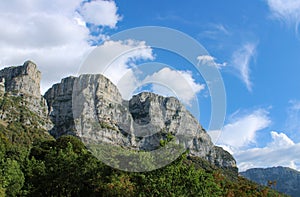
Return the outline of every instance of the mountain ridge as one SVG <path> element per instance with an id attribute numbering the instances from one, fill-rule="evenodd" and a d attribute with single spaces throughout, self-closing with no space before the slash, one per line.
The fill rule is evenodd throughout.
<path id="1" fill-rule="evenodd" d="M 63 79 L 61 83 L 55 84 L 48 92 L 47 100 L 39 94 L 33 95 L 37 91 L 27 87 L 34 83 L 38 87 L 40 79 L 35 72 L 26 72 L 29 70 L 38 71 L 36 65 L 30 61 L 20 66 L 5 69 L 10 70 L 17 69 L 19 74 L 10 76 L 7 71 L 2 75 L 4 79 L 0 85 L 0 196 L 133 196 L 185 196 L 258 196 L 274 195 L 278 193 L 267 187 L 259 186 L 238 175 L 234 158 L 220 147 L 214 146 L 206 132 L 197 121 L 176 98 L 166 98 L 153 93 L 145 92 L 134 96 L 129 102 L 122 99 L 116 87 L 106 78 L 101 75 L 85 75 Z M 105 160 L 100 159 L 88 143 L 93 140 L 97 142 L 95 149 L 104 151 Z M 107 164 L 105 159 L 115 162 L 109 158 L 113 156 L 121 156 L 121 161 L 115 166 Z M 159 161 L 166 158 L 167 163 L 162 166 L 155 166 L 153 161 Z M 179 152 L 179 158 L 169 155 L 183 148 L 190 151 Z M 162 149 L 165 153 L 153 157 L 150 153 Z M 132 169 L 141 165 L 147 167 L 147 172 Z M 129 169 L 119 168 L 118 164 L 132 165 Z M 18 83 L 6 83 L 8 78 Z M 137 159 L 143 160 L 139 165 Z M 145 130 L 140 130 L 146 127 L 151 129 Z M 119 154 L 125 150 L 125 154 Z"/>
<path id="2" fill-rule="evenodd" d="M 30 109 L 51 122 L 43 127 L 48 130 L 53 137 L 57 138 L 63 135 L 74 135 L 84 139 L 98 139 L 98 144 L 103 142 L 136 150 L 152 151 L 160 147 L 163 140 L 165 140 L 168 133 L 174 136 L 177 136 L 176 143 L 181 145 L 186 149 L 190 150 L 190 155 L 200 157 L 219 167 L 229 168 L 237 174 L 237 169 L 235 160 L 230 154 L 221 148 L 216 148 L 211 141 L 210 137 L 194 117 L 185 108 L 175 97 L 163 97 L 153 93 L 145 92 L 135 95 L 129 101 L 123 100 L 117 87 L 107 78 L 100 74 L 86 74 L 75 77 L 72 76 L 62 79 L 60 83 L 55 84 L 41 97 L 40 88 L 41 72 L 37 69 L 37 65 L 31 61 L 26 61 L 23 65 L 5 68 L 0 71 L 0 76 L 3 80 L 4 92 L 16 95 L 22 95 L 27 102 Z"/>
<path id="3" fill-rule="evenodd" d="M 255 168 L 249 169 L 243 172 L 240 172 L 241 175 L 259 184 L 267 186 L 267 185 L 272 183 L 273 184 L 272 188 L 278 191 L 293 196 L 291 197 L 296 197 L 300 196 L 300 187 L 299 189 L 300 181 L 300 172 L 290 168 L 286 167 L 278 166 L 279 167 L 261 168 Z"/>
<path id="4" fill-rule="evenodd" d="M 185 108 L 175 97 L 163 97 L 153 93 L 145 92 L 135 95 L 128 101 L 122 99 L 120 92 L 114 84 L 108 79 L 102 75 L 98 74 L 94 75 L 85 74 L 78 77 L 69 77 L 62 79 L 61 83 L 54 84 L 44 95 L 50 110 L 50 116 L 54 124 L 53 129 L 49 132 L 54 136 L 59 137 L 60 135 L 67 134 L 77 135 L 83 139 L 97 139 L 100 143 L 104 142 L 137 150 L 151 151 L 160 147 L 160 141 L 166 139 L 166 134 L 170 133 L 174 136 L 185 136 L 190 135 L 189 139 L 178 138 L 177 143 L 182 144 L 185 148 L 190 150 L 190 155 L 200 157 L 206 159 L 211 163 L 219 167 L 230 168 L 234 171 L 237 170 L 235 161 L 231 155 L 222 149 L 215 148 L 211 141 L 209 136 L 194 117 Z M 188 128 L 189 132 L 185 132 L 186 128 Z M 226 160 L 221 159 L 224 156 Z"/>

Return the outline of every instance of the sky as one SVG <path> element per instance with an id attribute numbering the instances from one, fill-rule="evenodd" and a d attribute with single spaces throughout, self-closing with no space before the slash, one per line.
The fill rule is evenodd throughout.
<path id="1" fill-rule="evenodd" d="M 230 152 L 235 158 L 240 171 L 256 167 L 287 166 L 300 171 L 300 79 L 299 75 L 300 71 L 300 0 L 229 0 L 225 2 L 218 0 L 195 0 L 183 1 L 179 0 L 149 1 L 141 0 L 113 1 L 95 0 L 91 1 L 73 0 L 13 0 L 0 2 L 0 62 L 1 68 L 12 65 L 20 65 L 27 60 L 35 61 L 42 73 L 42 93 L 62 78 L 88 71 L 84 66 L 92 51 L 97 51 L 103 64 L 109 64 L 104 74 L 117 85 L 125 99 L 129 99 L 133 93 L 146 90 L 169 96 L 176 96 L 198 117 L 199 121 L 212 137 L 215 143 Z M 212 96 L 209 88 L 211 82 L 206 80 L 196 67 L 181 54 L 151 46 L 147 40 L 139 40 L 133 37 L 126 40 L 113 40 L 114 35 L 130 28 L 153 26 L 171 28 L 183 33 L 202 45 L 207 52 L 196 57 L 199 63 L 210 64 L 220 73 L 226 91 L 226 113 L 223 127 L 210 130 L 209 124 L 212 112 Z M 179 45 L 180 40 L 174 39 L 174 45 Z M 195 101 L 200 111 L 195 110 Z"/>

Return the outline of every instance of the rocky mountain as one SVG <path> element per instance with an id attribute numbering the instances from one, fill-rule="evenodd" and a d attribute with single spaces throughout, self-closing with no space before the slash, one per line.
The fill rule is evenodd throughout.
<path id="1" fill-rule="evenodd" d="M 54 126 L 50 132 L 53 136 L 57 137 L 67 134 L 75 135 L 86 141 L 97 139 L 97 143 L 107 143 L 136 150 L 151 151 L 160 148 L 162 140 L 166 140 L 168 134 L 176 137 L 176 143 L 181 145 L 190 150 L 190 155 L 203 158 L 207 160 L 212 164 L 219 167 L 226 168 L 236 171 L 236 162 L 232 156 L 221 148 L 214 146 L 209 136 L 197 121 L 176 98 L 170 97 L 166 98 L 153 93 L 145 92 L 139 94 L 132 97 L 129 101 L 123 100 L 119 91 L 115 85 L 108 79 L 102 75 L 90 75 L 86 74 L 78 77 L 69 77 L 62 79 L 61 83 L 53 85 L 45 94 L 45 98 L 47 101 L 49 113 Z"/>
<path id="2" fill-rule="evenodd" d="M 41 74 L 33 62 L 27 61 L 22 66 L 8 67 L 0 71 L 0 196 L 177 196 L 242 196 L 279 196 L 278 192 L 267 187 L 261 186 L 238 175 L 235 160 L 230 154 L 219 147 L 214 146 L 206 132 L 197 121 L 175 97 L 163 97 L 152 93 L 146 92 L 135 95 L 129 101 L 123 100 L 116 86 L 108 79 L 101 75 L 82 75 L 78 77 L 68 77 L 48 90 L 44 96 L 40 96 L 40 82 Z M 161 165 L 162 161 L 167 161 L 165 165 Z M 118 162 L 115 158 L 122 158 Z M 127 165 L 131 167 L 128 171 Z"/>
<path id="3" fill-rule="evenodd" d="M 286 167 L 273 167 L 271 168 L 255 168 L 239 173 L 243 176 L 259 184 L 263 185 L 267 185 L 271 183 L 273 183 L 272 188 L 283 193 L 290 195 L 294 197 L 299 197 L 300 195 L 300 172 Z"/>
<path id="4" fill-rule="evenodd" d="M 37 71 L 37 67 L 33 62 L 29 61 L 27 61 L 21 66 L 17 66 L 9 67 L 5 68 L 0 71 L 0 78 L 5 87 L 5 91 L 7 92 L 16 93 L 16 94 L 21 93 L 29 95 L 34 97 L 41 98 L 40 87 L 41 73 L 38 69 Z"/>
<path id="5" fill-rule="evenodd" d="M 47 105 L 46 101 L 42 95 L 41 96 L 40 88 L 41 72 L 37 68 L 36 64 L 30 61 L 26 61 L 23 65 L 19 66 L 8 67 L 0 70 L 0 95 L 10 95 L 21 98 L 22 105 L 27 107 L 31 111 L 35 113 L 40 119 L 39 123 L 37 126 L 43 129 L 48 130 L 54 126 L 48 117 Z M 14 121 L 9 119 L 11 119 L 12 115 L 10 110 L 2 110 L 0 115 L 0 119 L 7 121 Z M 32 123 L 28 120 L 27 123 L 29 125 Z M 13 110 L 18 110 L 17 108 Z"/>
<path id="6" fill-rule="evenodd" d="M 18 97 L 22 97 L 28 108 L 44 120 L 38 126 L 48 130 L 56 138 L 68 134 L 80 137 L 83 141 L 101 143 L 121 147 L 136 151 L 152 151 L 161 147 L 163 143 L 174 137 L 174 143 L 179 145 L 183 148 L 189 150 L 189 156 L 202 158 L 208 161 L 215 166 L 227 169 L 237 174 L 236 162 L 230 154 L 221 148 L 213 145 L 209 136 L 197 121 L 176 98 L 170 97 L 163 97 L 153 93 L 145 92 L 134 96 L 129 101 L 123 100 L 119 91 L 115 85 L 108 79 L 102 75 L 93 75 L 87 74 L 76 77 L 69 77 L 62 79 L 60 83 L 53 85 L 42 97 L 40 91 L 40 84 L 41 74 L 36 65 L 32 61 L 27 61 L 22 66 L 10 67 L 4 69 L 0 71 L 1 86 L 3 93 Z M 1 118 L 5 119 L 7 115 L 3 112 Z"/>

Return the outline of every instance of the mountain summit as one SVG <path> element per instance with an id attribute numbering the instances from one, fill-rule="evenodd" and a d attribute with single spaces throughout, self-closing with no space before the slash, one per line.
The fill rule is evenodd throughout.
<path id="1" fill-rule="evenodd" d="M 188 149 L 190 156 L 199 157 L 218 167 L 229 169 L 237 173 L 236 163 L 233 157 L 227 152 L 221 148 L 214 146 L 208 134 L 197 121 L 175 97 L 163 97 L 153 93 L 144 92 L 134 96 L 129 101 L 123 100 L 119 91 L 115 85 L 108 79 L 100 74 L 93 75 L 91 74 L 80 75 L 79 77 L 69 77 L 62 79 L 60 83 L 53 85 L 42 97 L 40 93 L 40 85 L 41 73 L 37 68 L 36 64 L 30 61 L 26 61 L 22 66 L 17 66 L 5 68 L 0 71 L 0 77 L 2 80 L 3 91 L 24 97 L 27 101 L 29 109 L 39 114 L 42 117 L 50 119 L 52 124 L 48 123 L 43 126 L 56 138 L 68 134 L 77 136 L 84 140 L 90 140 L 97 139 L 97 143 L 107 143 L 114 146 L 119 146 L 134 150 L 152 151 L 160 147 L 162 142 L 167 140 L 167 136 L 176 136 L 176 143 L 182 145 L 184 149 Z"/>
<path id="2" fill-rule="evenodd" d="M 117 88 L 109 79 L 99 74 L 93 75 L 89 74 L 65 78 L 59 83 L 54 85 L 42 96 L 39 91 L 41 74 L 33 62 L 27 61 L 23 65 L 5 68 L 0 71 L 0 196 L 178 196 L 276 196 L 276 192 L 267 187 L 257 185 L 238 175 L 235 159 L 220 147 L 214 146 L 208 134 L 186 108 L 175 97 L 165 97 L 149 92 L 145 92 L 135 95 L 129 100 L 123 100 Z"/>
<path id="3" fill-rule="evenodd" d="M 184 149 L 190 150 L 189 155 L 199 157 L 209 161 L 212 165 L 237 171 L 235 159 L 227 152 L 221 148 L 214 146 L 209 136 L 197 121 L 175 97 L 163 97 L 153 93 L 145 92 L 133 96 L 129 101 L 123 100 L 119 91 L 115 85 L 108 79 L 100 74 L 93 75 L 87 74 L 78 77 L 69 77 L 62 79 L 61 83 L 56 84 L 46 92 L 44 97 L 47 101 L 49 114 L 54 126 L 50 131 L 53 136 L 58 137 L 62 135 L 69 134 L 79 136 L 81 139 L 89 141 L 97 139 L 97 143 L 107 143 L 111 145 L 124 147 L 135 150 L 151 151 L 160 148 L 162 141 L 167 139 L 168 135 L 176 137 L 176 143 L 182 145 Z"/>

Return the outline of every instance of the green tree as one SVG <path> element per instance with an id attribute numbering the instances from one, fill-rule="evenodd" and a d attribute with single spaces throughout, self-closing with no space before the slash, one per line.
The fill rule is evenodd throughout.
<path id="1" fill-rule="evenodd" d="M 84 146 L 80 140 L 71 136 L 65 136 L 55 141 L 45 141 L 37 143 L 35 145 L 31 150 L 29 161 L 27 163 L 27 169 L 25 174 L 27 184 L 25 190 L 27 190 L 29 196 L 82 196 L 86 194 L 99 194 L 103 192 L 104 188 L 102 181 L 102 173 L 106 172 L 105 167 L 84 148 Z"/>
<path id="2" fill-rule="evenodd" d="M 213 176 L 199 169 L 195 169 L 192 165 L 189 165 L 183 162 L 185 159 L 185 155 L 184 155 L 171 164 L 163 168 L 151 172 L 141 173 L 136 173 L 136 178 L 135 182 L 138 183 L 138 193 L 142 196 L 206 196 L 220 196 L 221 190 L 218 185 L 214 181 Z"/>
<path id="3" fill-rule="evenodd" d="M 17 161 L 16 161 L 9 158 L 6 159 L 1 161 L 0 168 L 0 173 L 2 178 L 1 183 L 2 187 L 1 192 L 5 192 L 7 196 L 16 196 L 20 191 L 23 186 L 24 182 L 24 175 L 20 168 L 20 166 Z"/>

